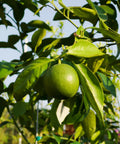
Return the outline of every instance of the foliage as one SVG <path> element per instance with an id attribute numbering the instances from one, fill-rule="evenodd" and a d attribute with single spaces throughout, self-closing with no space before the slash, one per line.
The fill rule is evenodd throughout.
<path id="1" fill-rule="evenodd" d="M 1 119 L 6 108 L 11 118 L 10 124 L 14 124 L 26 143 L 30 143 L 28 136 L 22 129 L 26 129 L 33 136 L 35 142 L 36 133 L 42 137 L 38 142 L 48 144 L 52 143 L 57 144 L 62 144 L 66 143 L 75 144 L 92 142 L 91 143 L 118 143 L 118 136 L 114 129 L 119 129 L 119 123 L 117 120 L 116 106 L 114 105 L 113 100 L 117 100 L 116 90 L 119 85 L 120 59 L 119 60 L 120 50 L 120 34 L 118 33 L 119 25 L 117 17 L 120 10 L 120 2 L 115 0 L 101 0 L 93 2 L 90 0 L 85 0 L 86 5 L 71 6 L 67 6 L 60 0 L 0 0 L 0 26 L 4 25 L 8 31 L 11 27 L 17 30 L 17 34 L 8 35 L 8 41 L 0 41 L 0 50 L 2 47 L 5 51 L 7 47 L 12 50 L 20 52 L 20 59 L 14 59 L 10 62 L 4 61 L 0 62 L 0 115 Z M 76 71 L 79 77 L 80 84 L 79 85 L 79 90 L 74 97 L 63 100 L 51 99 L 46 93 L 43 83 L 43 76 L 47 70 L 57 63 L 65 63 L 72 66 Z M 83 123 L 92 109 L 94 111 L 97 123 L 96 124 L 96 131 L 90 137 L 86 137 L 87 132 L 84 128 Z M 43 9 L 48 7 L 55 11 L 55 15 L 53 17 L 52 21 L 60 21 L 59 29 L 58 31 L 54 29 L 54 25 L 51 25 L 39 19 L 40 16 Z M 66 20 L 77 30 L 68 37 L 62 37 L 63 23 L 61 22 Z M 69 112 L 61 122 L 59 117 L 57 115 L 58 110 L 61 103 L 62 105 L 60 114 L 64 113 L 64 109 L 66 106 L 69 110 Z M 46 100 L 48 105 L 49 103 L 50 109 L 43 108 L 37 109 L 36 106 L 37 102 Z M 27 24 L 23 17 L 27 17 L 26 10 L 29 10 L 32 14 L 38 16 L 38 20 L 34 20 L 34 15 Z M 13 76 L 17 75 L 15 82 L 9 83 L 9 86 L 5 86 L 5 79 L 9 76 Z M 73 131 L 69 134 L 64 128 L 64 126 L 68 126 L 72 124 Z M 3 119 L 0 123 L 0 128 L 2 128 L 10 122 Z M 107 52 L 112 47 L 117 50 L 116 54 L 111 54 Z M 24 50 L 25 45 L 29 46 L 29 52 Z M 25 42 L 25 39 L 30 36 L 29 42 Z M 79 24 L 76 24 L 75 20 L 79 20 Z M 51 34 L 52 35 L 47 37 L 47 34 Z"/>

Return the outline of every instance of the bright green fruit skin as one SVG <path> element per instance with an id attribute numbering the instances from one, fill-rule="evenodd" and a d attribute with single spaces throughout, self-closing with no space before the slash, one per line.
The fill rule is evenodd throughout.
<path id="1" fill-rule="evenodd" d="M 73 67 L 67 64 L 57 64 L 53 66 L 46 72 L 46 73 L 44 77 L 44 84 L 45 90 L 48 96 L 59 99 L 64 99 L 69 98 L 74 96 L 78 90 L 79 86 L 79 78 L 77 73 Z"/>
<path id="2" fill-rule="evenodd" d="M 85 134 L 89 140 L 90 138 L 91 140 L 91 137 L 96 130 L 96 115 L 95 114 L 91 109 L 88 114 L 82 122 L 82 124 Z"/>

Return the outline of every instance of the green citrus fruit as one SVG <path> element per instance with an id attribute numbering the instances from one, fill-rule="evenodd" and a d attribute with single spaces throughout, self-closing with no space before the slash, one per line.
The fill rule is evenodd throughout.
<path id="1" fill-rule="evenodd" d="M 91 137 L 96 130 L 96 115 L 95 114 L 91 109 L 88 114 L 82 122 L 82 124 L 85 134 L 89 140 L 90 138 L 91 140 Z"/>
<path id="2" fill-rule="evenodd" d="M 79 78 L 77 74 L 77 73 L 73 67 L 67 64 L 57 64 L 53 66 L 46 72 L 46 73 L 44 77 L 44 84 L 45 90 L 48 96 L 56 98 L 61 99 L 69 98 L 74 96 L 78 90 L 79 84 Z"/>

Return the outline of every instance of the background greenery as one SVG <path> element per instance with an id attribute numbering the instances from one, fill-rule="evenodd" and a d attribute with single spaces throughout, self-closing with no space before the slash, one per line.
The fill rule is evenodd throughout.
<path id="1" fill-rule="evenodd" d="M 13 50 L 19 53 L 20 57 L 16 59 L 13 58 L 10 62 L 1 60 L 0 65 L 0 132 L 3 136 L 0 137 L 0 143 L 18 143 L 19 136 L 21 133 L 23 139 L 23 143 L 35 143 L 36 139 L 40 143 L 56 143 L 60 144 L 65 143 L 77 144 L 82 143 L 118 143 L 119 139 L 118 135 L 119 131 L 119 101 L 116 92 L 119 89 L 120 83 L 119 79 L 120 63 L 119 55 L 120 51 L 120 46 L 119 21 L 118 17 L 120 8 L 120 4 L 119 0 L 101 0 L 92 2 L 91 0 L 86 0 L 84 5 L 79 3 L 79 5 L 75 6 L 64 3 L 62 0 L 41 0 L 37 1 L 27 0 L 0 0 L 0 25 L 5 26 L 8 31 L 12 26 L 13 33 L 9 35 L 7 41 L 0 41 L 0 48 L 5 50 L 8 49 Z M 80 80 L 80 91 L 71 99 L 63 100 L 63 105 L 69 108 L 70 113 L 65 118 L 61 124 L 56 114 L 58 107 L 62 100 L 54 99 L 50 99 L 44 92 L 44 87 L 42 81 L 42 74 L 51 66 L 60 62 L 72 65 L 78 73 Z M 90 109 L 94 110 L 97 121 L 97 124 L 93 123 L 86 126 L 88 131 L 90 126 L 96 125 L 95 131 L 93 135 L 89 137 L 85 127 L 83 124 L 89 113 Z M 51 23 L 41 20 L 41 14 L 44 9 L 46 9 L 46 15 L 49 15 L 48 9 L 54 12 L 51 18 L 53 21 L 57 21 L 57 28 Z M 49 106 L 49 109 L 43 107 L 39 109 L 38 118 L 38 124 L 37 121 L 37 109 L 36 105 L 38 101 L 46 101 Z M 64 22 L 68 21 L 75 31 L 72 34 L 64 29 Z M 68 134 L 63 127 L 68 125 L 72 125 L 74 127 L 74 131 Z M 15 81 L 9 83 L 7 87 L 5 84 L 5 80 L 15 75 Z M 31 18 L 29 22 L 24 21 L 24 17 L 28 17 L 28 9 L 31 13 Z M 25 45 L 29 47 L 26 52 Z M 39 137 L 35 138 L 37 132 Z M 37 124 L 38 126 L 38 130 L 36 130 Z M 43 138 L 39 140 L 40 136 Z M 116 128 L 118 131 L 116 134 Z M 28 43 L 26 40 L 27 37 Z"/>

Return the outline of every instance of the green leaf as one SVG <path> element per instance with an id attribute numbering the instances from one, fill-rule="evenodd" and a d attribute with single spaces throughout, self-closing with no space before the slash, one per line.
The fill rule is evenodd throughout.
<path id="1" fill-rule="evenodd" d="M 39 0 L 38 2 L 43 5 L 45 5 L 50 1 L 48 0 Z"/>
<path id="2" fill-rule="evenodd" d="M 103 108 L 106 109 L 108 114 L 110 114 L 112 113 L 108 110 L 110 109 L 114 115 L 115 113 L 114 108 L 114 104 L 113 106 L 111 102 L 106 102 L 105 101 L 106 107 Z"/>
<path id="3" fill-rule="evenodd" d="M 44 49 L 44 50 L 53 48 L 56 49 L 60 48 L 62 45 L 66 45 L 69 46 L 73 44 L 74 42 L 74 35 L 73 34 L 68 37 L 60 38 L 56 39 L 58 38 L 46 38 L 42 40 L 42 44 L 39 46 L 37 50 L 38 50 L 38 52 L 42 50 L 40 49 Z"/>
<path id="4" fill-rule="evenodd" d="M 0 9 L 0 18 L 2 19 L 3 25 L 4 23 L 6 27 L 7 25 L 7 23 L 5 14 L 5 10 L 3 6 L 1 4 Z"/>
<path id="5" fill-rule="evenodd" d="M 42 40 L 45 36 L 46 34 L 46 30 L 44 29 L 40 29 L 36 31 L 35 31 L 33 35 L 32 36 L 32 43 L 34 48 L 35 46 L 34 51 L 36 52 L 38 47 L 39 47 L 42 42 Z"/>
<path id="6" fill-rule="evenodd" d="M 87 29 L 91 29 L 91 28 L 96 30 L 109 38 L 113 39 L 114 40 L 118 43 L 119 43 L 120 38 L 120 34 L 119 34 L 115 31 L 108 27 L 107 29 L 94 27 L 89 28 L 91 27 L 87 28 Z"/>
<path id="7" fill-rule="evenodd" d="M 7 20 L 6 19 L 5 24 L 1 19 L 0 21 L 0 25 L 2 25 L 13 26 L 11 22 Z"/>
<path id="8" fill-rule="evenodd" d="M 51 27 L 44 22 L 40 20 L 33 20 L 29 22 L 28 25 L 29 26 L 33 27 L 40 28 L 44 29 L 52 31 L 50 30 L 52 30 Z"/>
<path id="9" fill-rule="evenodd" d="M 97 130 L 99 131 L 97 131 L 92 135 L 91 140 L 92 144 L 96 144 L 95 143 L 97 144 L 99 142 L 99 138 L 100 138 L 103 131 Z"/>
<path id="10" fill-rule="evenodd" d="M 0 117 L 1 117 L 5 107 L 7 106 L 7 102 L 6 101 L 4 98 L 0 97 Z"/>
<path id="11" fill-rule="evenodd" d="M 104 9 L 104 10 L 108 15 L 108 17 L 113 18 L 115 20 L 117 16 L 116 9 L 114 6 L 115 5 L 109 4 L 105 5 L 103 5 L 99 6 L 103 9 Z"/>
<path id="12" fill-rule="evenodd" d="M 15 115 L 16 117 L 19 116 L 23 115 L 26 111 L 28 107 L 28 103 L 22 102 L 18 102 L 14 105 L 13 110 L 14 117 Z"/>
<path id="13" fill-rule="evenodd" d="M 56 140 L 58 144 L 60 144 L 61 140 L 61 137 L 53 134 L 54 139 Z"/>
<path id="14" fill-rule="evenodd" d="M 78 72 L 79 77 L 81 82 L 82 88 L 84 91 L 82 92 L 84 92 L 92 107 L 95 111 L 99 119 L 103 121 L 103 110 L 104 98 L 103 91 L 97 78 L 87 67 L 82 64 L 75 64 L 75 67 Z"/>
<path id="15" fill-rule="evenodd" d="M 103 57 L 94 57 L 87 60 L 88 67 L 94 72 L 92 73 L 96 73 L 103 63 L 104 59 Z"/>
<path id="16" fill-rule="evenodd" d="M 21 28 L 23 32 L 28 33 L 33 31 L 37 28 L 36 27 L 30 26 L 24 22 L 21 23 Z"/>
<path id="17" fill-rule="evenodd" d="M 21 21 L 24 15 L 24 10 L 25 10 L 23 5 L 19 2 L 15 1 L 16 2 L 13 8 L 13 13 L 14 17 L 17 22 Z"/>
<path id="18" fill-rule="evenodd" d="M 28 61 L 33 60 L 33 52 L 31 51 L 29 51 L 24 53 L 20 56 L 20 60 L 23 61 Z"/>
<path id="19" fill-rule="evenodd" d="M 74 136 L 75 140 L 83 135 L 84 133 L 82 125 L 81 124 L 76 128 L 75 135 Z"/>
<path id="20" fill-rule="evenodd" d="M 88 21 L 94 24 L 96 24 L 96 23 L 98 19 L 98 17 L 95 10 L 89 8 L 81 7 L 70 7 L 71 12 L 72 10 L 73 15 L 74 15 L 81 19 L 82 20 L 83 18 L 84 21 Z"/>
<path id="21" fill-rule="evenodd" d="M 14 83 L 12 81 L 7 88 L 6 87 L 4 91 L 7 92 L 9 99 L 9 101 L 12 101 L 14 99 L 13 96 L 13 87 Z"/>
<path id="22" fill-rule="evenodd" d="M 105 74 L 98 72 L 97 71 L 98 74 L 101 78 L 103 82 L 104 87 L 109 91 L 110 91 L 111 94 L 116 97 L 116 90 L 114 85 L 110 78 L 105 75 Z"/>
<path id="23" fill-rule="evenodd" d="M 105 24 L 113 30 L 117 32 L 118 30 L 118 21 L 113 19 L 107 19 L 109 20 L 105 21 Z"/>
<path id="24" fill-rule="evenodd" d="M 67 47 L 68 51 L 68 52 L 65 54 L 70 55 L 77 57 L 84 57 L 88 58 L 97 56 L 101 56 L 105 54 L 103 53 L 92 43 L 87 40 L 83 39 L 80 39 L 80 40 L 72 45 L 73 46 Z"/>
<path id="25" fill-rule="evenodd" d="M 108 19 L 107 14 L 102 7 L 98 6 L 94 4 L 96 10 L 98 15 L 99 19 L 106 21 Z"/>
<path id="26" fill-rule="evenodd" d="M 8 43 L 11 45 L 13 45 L 19 41 L 20 37 L 17 35 L 9 35 L 8 39 Z"/>
<path id="27" fill-rule="evenodd" d="M 49 62 L 53 61 L 52 60 L 47 58 L 39 58 L 33 61 L 27 66 L 25 68 L 20 74 L 17 78 L 14 85 L 13 91 L 14 97 L 15 97 L 17 101 L 21 100 L 29 91 L 35 84 L 44 71 L 47 69 Z"/>
<path id="28" fill-rule="evenodd" d="M 96 11 L 98 16 L 100 20 L 106 21 L 108 17 L 107 18 L 107 13 L 105 12 L 103 8 L 95 4 L 90 0 L 87 0 L 87 1 L 92 8 Z"/>
<path id="29" fill-rule="evenodd" d="M 16 21 L 18 21 L 22 20 L 22 19 L 24 15 L 24 8 L 23 4 L 20 4 L 22 3 L 17 1 L 11 0 L 7 1 L 9 0 L 3 0 L 3 2 L 10 6 L 12 8 L 14 17 Z"/>
<path id="30" fill-rule="evenodd" d="M 4 79 L 5 78 L 9 75 L 15 70 L 15 65 L 16 67 L 17 63 L 11 62 L 2 61 L 1 63 L 0 61 L 0 79 Z"/>
<path id="31" fill-rule="evenodd" d="M 0 42 L 0 48 L 11 48 L 17 50 L 17 48 L 12 45 L 11 45 L 7 42 Z"/>
<path id="32" fill-rule="evenodd" d="M 63 124 L 69 124 L 71 125 L 76 123 L 80 123 L 84 118 L 88 112 L 89 110 L 89 106 L 87 104 L 89 103 L 85 104 L 84 102 L 85 106 L 85 110 L 83 107 L 83 100 L 81 100 L 86 98 L 82 95 L 82 97 L 78 92 L 74 97 L 67 100 L 64 100 L 64 105 L 70 108 L 70 113 L 67 115 L 62 123 Z"/>
<path id="33" fill-rule="evenodd" d="M 37 4 L 34 4 L 36 3 L 31 1 L 33 0 L 24 0 L 23 3 L 24 1 L 24 6 L 34 13 L 36 12 L 38 8 Z M 39 15 L 38 14 L 38 16 L 39 16 Z"/>

